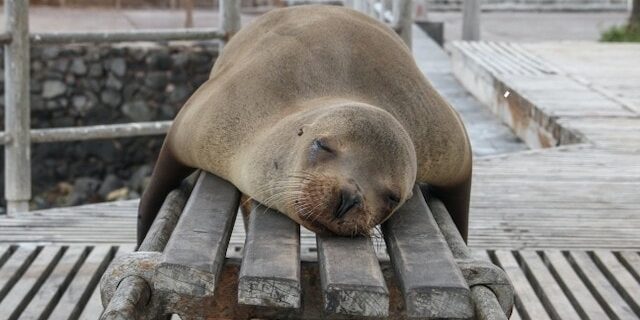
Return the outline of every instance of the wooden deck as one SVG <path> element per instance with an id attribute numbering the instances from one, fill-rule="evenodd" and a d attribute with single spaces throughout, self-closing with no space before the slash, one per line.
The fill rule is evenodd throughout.
<path id="1" fill-rule="evenodd" d="M 620 251 L 613 252 L 604 250 L 588 251 L 575 250 L 565 251 L 552 249 L 540 251 L 527 250 L 513 251 L 508 250 L 478 251 L 478 255 L 488 256 L 506 271 L 516 288 L 516 308 L 511 319 L 636 319 L 640 313 L 640 252 Z M 0 319 L 96 319 L 102 309 L 99 293 L 98 282 L 102 273 L 115 256 L 133 250 L 131 245 L 116 246 L 106 245 L 87 246 L 83 245 L 58 245 L 38 246 L 31 244 L 0 246 Z"/>
<path id="2" fill-rule="evenodd" d="M 640 319 L 640 164 L 640 60 L 632 54 L 640 51 L 639 46 L 587 44 L 531 44 L 459 43 L 451 47 L 453 68 L 447 65 L 446 57 L 416 28 L 414 41 L 419 67 L 434 81 L 434 85 L 458 108 L 468 125 L 476 153 L 470 229 L 470 245 L 503 267 L 512 279 L 517 291 L 517 312 L 512 319 Z M 95 319 L 101 309 L 96 288 L 97 280 L 113 256 L 131 249 L 135 242 L 136 200 L 30 212 L 11 218 L 0 219 L 0 318 L 41 319 Z M 237 222 L 227 256 L 239 256 L 244 242 L 243 226 Z M 303 257 L 315 257 L 315 235 L 302 232 Z M 527 150 L 497 119 L 502 119 L 532 150 Z M 481 103 L 488 107 L 498 118 L 487 117 L 487 110 L 477 111 Z M 454 74 L 475 97 L 470 96 L 453 78 Z M 378 253 L 384 258 L 384 245 L 377 244 Z"/>
<path id="3" fill-rule="evenodd" d="M 488 248 L 596 248 L 637 250 L 640 246 L 640 117 L 640 64 L 637 58 L 640 45 L 609 45 L 594 43 L 551 43 L 537 44 L 481 43 L 455 43 L 450 47 L 454 72 L 463 85 L 515 131 L 534 150 L 477 159 L 474 164 L 475 178 L 472 196 L 472 216 L 471 245 Z"/>

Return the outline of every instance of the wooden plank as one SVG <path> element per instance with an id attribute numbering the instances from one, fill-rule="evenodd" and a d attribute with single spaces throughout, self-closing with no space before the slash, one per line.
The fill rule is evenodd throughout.
<path id="1" fill-rule="evenodd" d="M 139 246 L 138 251 L 147 251 L 162 252 L 164 249 L 173 231 L 184 208 L 190 193 L 198 176 L 203 174 L 199 171 L 194 173 L 182 182 L 178 188 L 170 192 L 165 199 L 145 238 Z"/>
<path id="2" fill-rule="evenodd" d="M 610 317 L 621 319 L 636 319 L 638 318 L 612 285 L 600 271 L 585 251 L 570 251 L 569 258 L 581 279 L 589 289 Z"/>
<path id="3" fill-rule="evenodd" d="M 81 265 L 88 252 L 89 247 L 76 245 L 68 248 L 49 276 L 44 283 L 35 294 L 20 316 L 21 319 L 26 319 L 31 320 L 47 318 L 53 308 L 54 308 L 62 294 Z"/>
<path id="4" fill-rule="evenodd" d="M 0 304 L 0 319 L 17 319 L 20 314 L 38 289 L 48 276 L 62 255 L 63 252 L 61 246 L 46 246 L 40 251 L 35 259 Z"/>
<path id="5" fill-rule="evenodd" d="M 326 313 L 354 316 L 387 317 L 389 310 L 389 295 L 381 269 L 374 251 L 372 242 L 369 237 L 356 237 L 352 238 L 317 235 L 318 260 L 323 293 L 324 309 Z"/>
<path id="6" fill-rule="evenodd" d="M 101 276 L 106 269 L 113 256 L 113 250 L 111 246 L 107 245 L 101 245 L 93 248 L 73 278 L 50 315 L 49 319 L 62 319 L 77 318 L 80 314 L 84 306 L 90 297 L 91 292 L 96 288 Z"/>
<path id="7" fill-rule="evenodd" d="M 473 306 L 471 300 L 471 293 L 462 274 L 455 261 L 447 243 L 426 203 L 419 187 L 415 185 L 412 196 L 383 226 L 383 231 L 387 248 L 404 295 L 408 316 L 413 317 L 444 318 L 470 318 L 473 314 Z"/>
<path id="8" fill-rule="evenodd" d="M 170 291 L 189 296 L 200 296 L 213 295 L 218 275 L 224 260 L 229 239 L 238 208 L 239 203 L 239 192 L 232 184 L 218 177 L 207 173 L 199 177 L 177 225 L 164 251 L 163 260 L 156 269 L 156 281 L 154 285 L 156 289 Z"/>
<path id="9" fill-rule="evenodd" d="M 472 293 L 474 302 L 475 312 L 475 319 L 482 320 L 508 320 L 502 308 L 495 297 L 495 295 L 492 290 L 487 287 L 483 285 L 476 285 L 471 288 Z"/>
<path id="10" fill-rule="evenodd" d="M 601 271 L 614 286 L 618 292 L 625 300 L 635 313 L 640 317 L 640 284 L 629 271 L 618 260 L 611 251 L 597 250 L 592 257 Z"/>
<path id="11" fill-rule="evenodd" d="M 638 252 L 632 251 L 623 251 L 618 253 L 621 261 L 638 282 L 640 282 L 640 256 Z"/>
<path id="12" fill-rule="evenodd" d="M 254 203 L 252 212 L 249 219 L 248 232 L 244 248 L 242 264 L 240 272 L 238 290 L 238 302 L 242 304 L 265 306 L 271 306 L 287 308 L 299 308 L 301 300 L 300 267 L 300 240 L 299 225 L 283 214 Z"/>
<path id="13" fill-rule="evenodd" d="M 535 293 L 528 280 L 510 251 L 498 250 L 495 255 L 499 264 L 507 274 L 511 280 L 516 292 L 516 305 L 522 317 L 529 319 L 534 319 L 538 320 L 551 319 L 548 314 L 543 305 Z"/>
<path id="14" fill-rule="evenodd" d="M 94 320 L 98 318 L 102 313 L 104 309 L 102 305 L 100 287 L 98 284 L 94 289 L 92 294 L 82 312 L 79 318 L 81 320 Z M 132 252 L 136 249 L 134 244 L 125 245 L 119 246 L 114 258 L 118 257 L 125 254 Z"/>
<path id="15" fill-rule="evenodd" d="M 549 271 L 535 251 L 525 250 L 518 252 L 522 262 L 524 271 L 529 275 L 531 285 L 538 294 L 552 318 L 559 319 L 574 319 L 579 320 L 581 318 Z"/>
<path id="16" fill-rule="evenodd" d="M 19 279 L 38 253 L 38 247 L 31 245 L 21 245 L 15 250 L 4 264 L 0 270 L 0 299 L 4 299 L 13 286 Z"/>

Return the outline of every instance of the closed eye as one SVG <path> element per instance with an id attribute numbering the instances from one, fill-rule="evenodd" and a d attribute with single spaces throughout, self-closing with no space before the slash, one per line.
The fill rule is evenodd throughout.
<path id="1" fill-rule="evenodd" d="M 322 150 L 332 154 L 335 152 L 331 148 L 327 146 L 325 142 L 320 139 L 315 139 L 313 142 L 313 147 L 317 149 L 318 150 Z"/>
<path id="2" fill-rule="evenodd" d="M 400 196 L 394 193 L 389 193 L 387 196 L 387 201 L 389 205 L 391 208 L 395 208 L 400 202 L 401 199 Z"/>

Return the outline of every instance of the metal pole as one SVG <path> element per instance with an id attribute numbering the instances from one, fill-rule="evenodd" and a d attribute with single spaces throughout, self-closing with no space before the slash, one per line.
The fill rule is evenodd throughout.
<path id="1" fill-rule="evenodd" d="M 28 211 L 28 207 L 31 196 L 30 126 L 29 71 L 30 58 L 28 28 L 28 0 L 5 0 L 5 11 L 6 31 L 11 34 L 12 41 L 4 46 L 5 54 L 5 129 L 10 141 L 5 146 L 5 197 L 7 201 L 7 211 L 9 215 L 21 212 Z"/>
<path id="2" fill-rule="evenodd" d="M 481 5 L 480 0 L 463 0 L 463 30 L 462 39 L 468 41 L 476 41 L 480 39 L 480 13 Z"/>
<path id="3" fill-rule="evenodd" d="M 394 28 L 398 33 L 408 47 L 411 48 L 412 46 L 412 35 L 413 13 L 413 0 L 397 0 L 393 2 L 393 8 L 394 20 L 393 24 Z"/>
<path id="4" fill-rule="evenodd" d="M 220 0 L 219 11 L 220 9 L 220 29 L 224 35 L 223 41 L 226 42 L 236 33 L 240 30 L 241 26 L 240 15 L 240 0 Z"/>

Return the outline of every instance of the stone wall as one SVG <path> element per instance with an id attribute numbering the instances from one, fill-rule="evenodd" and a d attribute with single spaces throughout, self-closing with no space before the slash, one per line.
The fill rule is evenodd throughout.
<path id="1" fill-rule="evenodd" d="M 173 119 L 178 110 L 198 86 L 206 80 L 217 54 L 217 44 L 189 44 L 182 45 L 94 46 L 61 46 L 33 47 L 31 53 L 31 128 L 47 128 Z M 37 208 L 137 197 L 141 191 L 162 143 L 162 137 L 142 137 L 78 142 L 34 144 L 32 148 L 32 176 L 34 196 L 32 207 Z M 0 76 L 0 123 L 4 124 L 4 79 Z M 4 185 L 0 189 L 4 203 Z M 4 181 L 3 170 L 0 174 L 0 181 Z"/>

